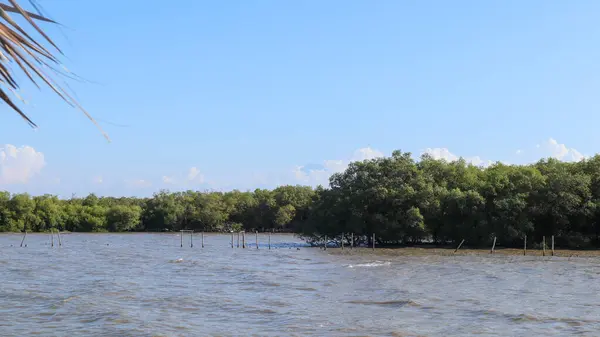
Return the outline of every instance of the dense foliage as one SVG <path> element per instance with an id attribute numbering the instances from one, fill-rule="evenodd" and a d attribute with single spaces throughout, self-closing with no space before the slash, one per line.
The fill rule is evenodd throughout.
<path id="1" fill-rule="evenodd" d="M 416 163 L 409 153 L 395 151 L 391 157 L 352 163 L 346 171 L 330 177 L 330 189 L 319 189 L 312 207 L 310 219 L 300 230 L 307 238 L 317 241 L 320 236 L 339 237 L 340 233 L 359 233 L 366 241 L 373 232 L 380 244 L 407 244 L 427 242 L 442 244 L 460 242 L 463 238 L 467 244 L 475 246 L 489 245 L 495 236 L 499 245 L 519 247 L 523 245 L 523 237 L 527 235 L 530 246 L 539 245 L 543 236 L 555 236 L 557 245 L 575 248 L 598 247 L 600 228 L 600 156 L 576 163 L 567 163 L 552 159 L 543 160 L 531 165 L 507 165 L 498 163 L 486 168 L 469 165 L 463 160 L 447 163 L 425 155 Z"/>
<path id="2" fill-rule="evenodd" d="M 531 165 L 507 165 L 500 163 L 484 168 L 468 164 L 463 160 L 447 162 L 424 155 L 419 161 L 413 160 L 410 154 L 397 151 L 390 157 L 352 163 L 345 171 L 331 176 L 329 187 L 282 186 L 272 190 L 258 189 L 252 192 L 159 192 L 151 198 L 119 198 L 90 196 L 65 200 L 50 195 L 31 197 L 26 194 L 0 193 L 0 231 L 47 231 L 53 228 L 70 231 L 158 231 L 188 229 L 199 231 L 260 230 L 295 231 L 312 243 L 326 237 L 339 240 L 342 233 L 353 233 L 357 243 L 367 243 L 373 232 L 379 244 L 455 243 L 465 239 L 468 246 L 489 245 L 494 236 L 502 246 L 521 246 L 526 234 L 531 247 L 545 236 L 555 235 L 557 246 L 582 247 L 600 247 L 600 155 L 574 164 L 551 159 L 543 160 Z"/>
<path id="3" fill-rule="evenodd" d="M 73 198 L 66 201 L 50 195 L 32 197 L 27 194 L 15 194 L 11 196 L 8 192 L 0 192 L 0 231 L 48 231 L 54 228 L 65 231 L 97 232 L 146 231 L 177 231 L 181 229 L 192 229 L 198 231 L 223 231 L 247 229 L 263 231 L 267 230 L 292 231 L 296 228 L 298 223 L 305 221 L 315 193 L 312 188 L 301 186 L 282 186 L 271 191 L 258 189 L 253 192 L 196 192 L 192 191 L 172 193 L 165 191 L 158 192 L 151 198 L 101 197 L 91 194 L 84 198 Z"/>

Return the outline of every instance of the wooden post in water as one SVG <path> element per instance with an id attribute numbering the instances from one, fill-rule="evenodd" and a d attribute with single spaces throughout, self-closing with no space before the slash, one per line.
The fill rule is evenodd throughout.
<path id="1" fill-rule="evenodd" d="M 455 253 L 460 249 L 465 240 L 463 239 L 457 247 L 454 252 Z"/>
<path id="2" fill-rule="evenodd" d="M 351 235 L 350 249 L 353 249 L 354 243 L 354 235 L 352 232 Z"/>
<path id="3" fill-rule="evenodd" d="M 524 255 L 526 255 L 527 245 L 527 235 L 525 235 L 524 238 Z"/>
<path id="4" fill-rule="evenodd" d="M 237 240 L 236 247 L 239 248 L 240 246 L 240 231 L 238 231 L 237 234 Z"/>
<path id="5" fill-rule="evenodd" d="M 268 235 L 268 248 L 270 251 L 271 247 L 271 232 L 269 232 Z"/>
<path id="6" fill-rule="evenodd" d="M 551 240 L 551 255 L 554 256 L 555 251 L 554 246 L 555 248 L 554 241 L 554 235 L 552 235 Z"/>
<path id="7" fill-rule="evenodd" d="M 201 248 L 204 248 L 204 232 L 201 232 Z"/>
<path id="8" fill-rule="evenodd" d="M 59 247 L 62 247 L 62 240 L 60 234 L 60 230 L 57 229 L 57 235 L 59 243 Z"/>
<path id="9" fill-rule="evenodd" d="M 25 232 L 23 238 L 21 242 L 20 247 L 23 247 L 23 244 L 27 235 L 27 231 L 25 229 Z"/>
<path id="10" fill-rule="evenodd" d="M 54 236 L 52 230 L 50 234 L 51 238 L 51 247 L 54 247 Z"/>
<path id="11" fill-rule="evenodd" d="M 542 246 L 542 250 L 543 256 L 545 256 L 546 250 L 545 236 L 543 236 Z"/>
<path id="12" fill-rule="evenodd" d="M 190 233 L 190 247 L 193 248 L 193 229 Z"/>
<path id="13" fill-rule="evenodd" d="M 180 247 L 183 247 L 183 233 L 184 232 L 180 231 L 180 241 L 181 239 Z"/>
<path id="14" fill-rule="evenodd" d="M 490 253 L 493 254 L 494 254 L 495 250 L 496 240 L 498 238 L 494 237 L 492 248 Z"/>
<path id="15" fill-rule="evenodd" d="M 243 231 L 242 234 L 242 248 L 244 249 L 246 248 L 245 243 L 245 231 Z"/>
<path id="16" fill-rule="evenodd" d="M 372 236 L 372 249 L 375 250 L 375 233 L 373 233 Z"/>
<path id="17" fill-rule="evenodd" d="M 324 250 L 328 249 L 327 248 L 327 236 L 325 236 L 324 245 Z"/>
<path id="18" fill-rule="evenodd" d="M 344 234 L 342 231 L 341 238 L 341 250 L 344 250 Z"/>
<path id="19" fill-rule="evenodd" d="M 259 249 L 258 238 L 258 231 L 255 232 L 256 250 L 257 249 Z"/>

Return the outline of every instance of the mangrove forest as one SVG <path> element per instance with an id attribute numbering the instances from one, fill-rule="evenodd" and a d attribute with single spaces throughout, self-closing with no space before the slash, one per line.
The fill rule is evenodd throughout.
<path id="1" fill-rule="evenodd" d="M 525 236 L 539 243 L 543 237 L 555 236 L 557 246 L 568 248 L 600 248 L 600 155 L 577 162 L 564 162 L 554 159 L 544 159 L 530 165 L 508 165 L 499 162 L 486 167 L 472 165 L 462 159 L 451 162 L 435 159 L 427 154 L 416 160 L 410 154 L 395 150 L 392 156 L 351 163 L 346 170 L 331 176 L 327 187 L 281 186 L 272 190 L 258 189 L 253 191 L 207 192 L 191 191 L 179 192 L 159 191 L 149 198 L 121 197 L 99 197 L 93 194 L 81 198 L 61 199 L 56 196 L 0 193 L 0 231 L 48 231 L 52 229 L 77 232 L 168 231 L 187 229 L 198 231 L 229 231 L 233 230 L 295 232 L 310 242 L 318 242 L 324 237 L 340 240 L 342 233 L 353 234 L 358 244 L 365 243 L 374 235 L 380 245 L 455 244 L 463 240 L 470 246 L 488 246 L 495 236 L 500 247 L 521 247 Z"/>

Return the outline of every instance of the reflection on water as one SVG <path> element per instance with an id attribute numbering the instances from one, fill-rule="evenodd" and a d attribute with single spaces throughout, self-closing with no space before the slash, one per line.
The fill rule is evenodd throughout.
<path id="1" fill-rule="evenodd" d="M 0 235 L 0 336 L 42 335 L 47 336 L 420 336 L 592 335 L 600 332 L 600 258 L 579 259 L 502 256 L 383 256 L 376 253 L 342 255 L 304 246 L 290 235 L 273 235 L 271 241 L 275 249 L 267 250 L 266 246 L 231 249 L 229 235 L 205 235 L 205 248 L 200 248 L 198 238 L 194 239 L 195 246 L 180 248 L 180 237 L 175 234 L 71 234 L 63 236 L 65 246 L 51 248 L 49 236 L 30 234 L 27 238 L 28 248 L 18 248 L 21 238 L 17 235 Z M 258 238 L 266 243 L 266 236 Z"/>

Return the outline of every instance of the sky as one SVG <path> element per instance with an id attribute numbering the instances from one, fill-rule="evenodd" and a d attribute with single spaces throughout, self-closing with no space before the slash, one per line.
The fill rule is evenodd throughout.
<path id="1" fill-rule="evenodd" d="M 417 158 L 424 153 L 451 160 L 461 157 L 481 166 L 497 161 L 520 165 L 549 157 L 575 161 L 595 154 L 600 147 L 600 113 L 600 26 L 597 22 L 599 1 L 522 0 L 458 1 L 395 0 L 217 1 L 184 0 L 171 2 L 147 0 L 37 0 L 47 14 L 63 26 L 43 26 L 64 51 L 63 64 L 84 80 L 61 79 L 110 136 L 109 143 L 88 119 L 44 88 L 40 90 L 22 80 L 21 94 L 29 104 L 22 106 L 40 128 L 33 129 L 6 106 L 0 108 L 0 190 L 38 194 L 78 195 L 147 196 L 161 189 L 180 190 L 219 190 L 269 188 L 285 184 L 327 184 L 329 175 L 342 170 L 352 161 L 390 155 L 394 149 L 412 153 Z"/>

